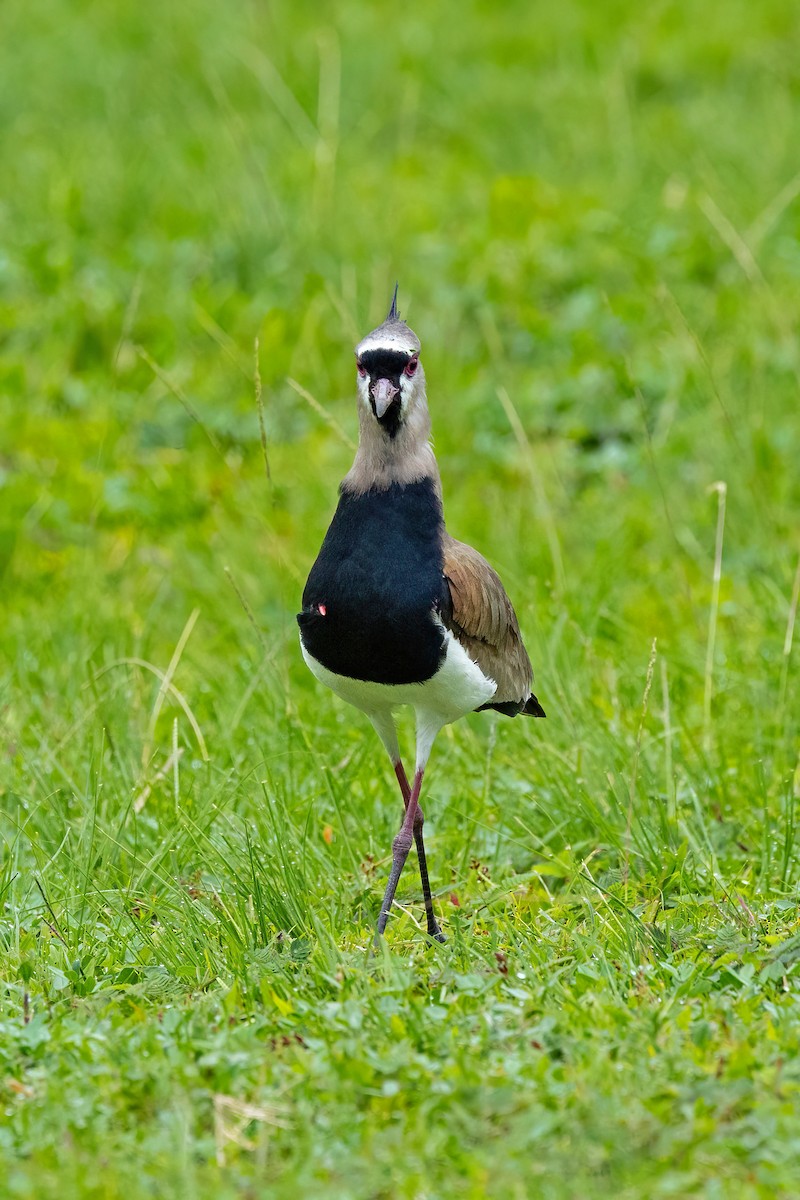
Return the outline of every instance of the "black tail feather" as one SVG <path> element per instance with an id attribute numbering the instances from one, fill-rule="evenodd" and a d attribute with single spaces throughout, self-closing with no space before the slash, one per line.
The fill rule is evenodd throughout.
<path id="1" fill-rule="evenodd" d="M 511 718 L 521 714 L 541 718 L 546 716 L 544 710 L 536 697 L 532 694 L 526 702 L 506 702 L 488 703 L 480 706 L 476 711 L 495 710 Z"/>

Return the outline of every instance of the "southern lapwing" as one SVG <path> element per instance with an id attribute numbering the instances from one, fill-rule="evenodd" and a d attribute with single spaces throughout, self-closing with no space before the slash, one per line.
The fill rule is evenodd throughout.
<path id="1" fill-rule="evenodd" d="M 412 840 L 416 841 L 429 936 L 444 941 L 433 907 L 423 839 L 423 813 L 419 801 L 422 779 L 434 739 L 442 727 L 475 710 L 494 709 L 508 716 L 546 716 L 532 689 L 533 674 L 514 610 L 497 573 L 475 549 L 450 537 L 444 526 L 439 471 L 429 439 L 431 426 L 418 338 L 398 314 L 396 288 L 387 319 L 357 345 L 356 356 L 360 438 L 353 465 L 340 486 L 340 501 L 305 587 L 299 621 L 303 657 L 316 678 L 368 716 L 391 758 L 405 805 L 405 817 L 392 845 L 392 866 L 379 917 L 376 938 L 383 934 Z M 411 705 L 416 716 L 416 763 L 412 787 L 402 764 L 393 713 L 401 705 Z"/>

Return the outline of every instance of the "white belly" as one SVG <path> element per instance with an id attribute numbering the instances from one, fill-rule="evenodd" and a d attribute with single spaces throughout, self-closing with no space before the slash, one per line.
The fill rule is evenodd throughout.
<path id="1" fill-rule="evenodd" d="M 485 675 L 448 630 L 444 630 L 445 654 L 441 665 L 433 677 L 423 683 L 385 684 L 354 679 L 332 673 L 309 654 L 301 643 L 303 656 L 313 675 L 341 698 L 369 715 L 383 713 L 404 705 L 410 705 L 439 727 L 457 720 L 490 700 L 496 691 L 496 683 Z"/>

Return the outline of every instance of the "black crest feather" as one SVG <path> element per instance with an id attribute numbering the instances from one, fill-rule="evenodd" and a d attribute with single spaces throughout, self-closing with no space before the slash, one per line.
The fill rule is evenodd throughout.
<path id="1" fill-rule="evenodd" d="M 391 304 L 390 309 L 387 316 L 386 321 L 396 321 L 400 319 L 400 315 L 397 308 L 397 296 L 398 294 L 399 282 L 396 282 Z"/>

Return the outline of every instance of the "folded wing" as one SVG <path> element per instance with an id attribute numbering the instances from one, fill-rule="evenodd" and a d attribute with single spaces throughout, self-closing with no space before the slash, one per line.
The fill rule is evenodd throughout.
<path id="1" fill-rule="evenodd" d="M 444 574 L 449 588 L 451 611 L 443 615 L 445 624 L 484 673 L 496 682 L 497 690 L 492 701 L 484 707 L 497 709 L 508 715 L 524 714 L 542 717 L 546 714 L 532 692 L 533 673 L 529 657 L 523 644 L 515 612 L 498 575 L 481 554 L 471 547 L 445 535 L 444 556 Z"/>

